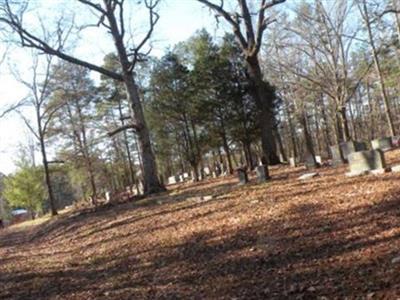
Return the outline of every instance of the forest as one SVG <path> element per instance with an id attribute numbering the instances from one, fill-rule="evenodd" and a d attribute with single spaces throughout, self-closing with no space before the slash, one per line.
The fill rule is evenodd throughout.
<path id="1" fill-rule="evenodd" d="M 171 290 L 155 279 L 139 278 L 138 283 L 157 281 L 157 289 L 138 288 L 138 298 L 180 298 L 279 299 L 309 299 L 313 295 L 334 295 L 338 297 L 379 296 L 394 297 L 399 292 L 395 273 L 400 258 L 394 249 L 398 243 L 396 214 L 398 170 L 400 131 L 400 0 L 237 0 L 233 1 L 193 0 L 190 5 L 209 16 L 207 27 L 200 27 L 189 37 L 153 53 L 165 5 L 180 6 L 180 1 L 81 0 L 66 2 L 0 0 L 0 71 L 14 78 L 27 95 L 15 101 L 0 98 L 0 119 L 17 119 L 29 133 L 15 152 L 14 172 L 0 176 L 0 225 L 13 218 L 14 211 L 26 209 L 28 219 L 40 219 L 24 232 L 37 245 L 54 242 L 60 248 L 65 242 L 60 237 L 78 243 L 70 230 L 107 250 L 113 252 L 131 239 L 128 230 L 137 230 L 135 222 L 147 228 L 138 238 L 136 250 L 143 251 L 152 244 L 175 243 L 170 247 L 183 253 L 171 262 L 165 249 L 147 259 L 157 271 L 163 268 L 175 275 L 182 269 L 186 273 Z M 118 279 L 109 292 L 103 282 L 100 295 L 90 289 L 97 283 L 72 274 L 64 275 L 71 280 L 69 294 L 56 282 L 53 291 L 47 277 L 34 299 L 131 299 L 132 289 L 115 294 Z M 201 294 L 192 289 L 193 266 L 174 266 L 184 260 L 197 265 L 196 256 L 208 262 L 207 252 L 213 258 L 200 280 Z M 14 299 L 25 299 L 35 280 L 22 283 L 9 271 L 16 266 L 9 264 L 7 286 L 2 296 L 12 298 L 12 288 L 23 287 Z M 11 228 L 0 240 L 0 252 L 4 257 L 23 246 Z M 80 245 L 70 253 L 85 253 L 94 279 L 96 266 L 116 267 Z M 355 266 L 357 251 L 376 252 L 370 261 L 384 260 L 389 253 L 392 259 L 379 266 Z M 257 277 L 266 275 L 272 268 L 284 282 L 284 286 L 259 283 Z M 154 227 L 159 218 L 165 225 L 176 219 L 187 225 L 187 234 L 167 231 L 170 225 Z M 345 271 L 335 270 L 330 273 L 325 264 L 336 255 Z M 363 240 L 390 233 L 383 247 Z M 221 256 L 237 250 L 243 252 L 225 265 Z M 66 259 L 59 251 L 49 264 L 56 266 Z M 351 276 L 366 271 L 370 285 Z M 278 260 L 264 261 L 260 252 L 279 256 Z M 211 278 L 219 278 L 222 287 L 208 288 Z M 65 268 L 83 268 L 76 257 Z M 295 264 L 300 270 L 297 278 L 288 275 Z M 314 282 L 308 277 L 323 272 L 321 282 Z M 16 59 L 18 51 L 24 51 L 23 67 Z M 84 41 L 87 30 L 99 41 Z M 98 49 L 103 42 L 112 50 L 103 53 Z M 102 240 L 101 231 L 119 239 Z M 102 53 L 100 62 L 91 58 L 91 53 Z M 125 226 L 120 233 L 113 228 L 120 221 Z M 292 242 L 300 253 L 288 253 Z M 153 242 L 151 232 L 163 231 Z M 27 261 L 43 252 L 33 250 Z M 140 276 L 147 274 L 146 267 L 140 266 Z M 244 277 L 254 282 L 238 284 Z M 254 272 L 245 268 L 246 263 L 255 268 Z M 187 219 L 195 213 L 196 221 Z M 228 230 L 228 240 L 221 240 Z M 239 216 L 233 221 L 229 213 Z M 223 264 L 221 273 L 214 271 Z"/>

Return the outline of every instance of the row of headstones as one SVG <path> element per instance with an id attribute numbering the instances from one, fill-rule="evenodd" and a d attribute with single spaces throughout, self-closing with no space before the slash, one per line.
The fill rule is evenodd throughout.
<path id="1" fill-rule="evenodd" d="M 341 143 L 338 145 L 334 145 L 330 147 L 331 152 L 332 156 L 332 165 L 337 166 L 349 162 L 349 155 L 353 153 L 363 151 L 367 151 L 372 147 L 371 151 L 376 150 L 387 151 L 399 146 L 400 137 L 396 136 L 397 137 L 388 137 L 371 140 L 370 148 L 366 142 L 350 141 Z M 315 160 L 311 154 L 307 154 L 304 163 L 307 169 L 312 169 L 321 165 L 322 165 L 322 161 L 321 156 L 315 156 Z M 297 163 L 294 158 L 290 158 L 289 161 L 291 167 L 296 167 Z M 357 154 L 355 158 L 357 161 Z"/>
<path id="2" fill-rule="evenodd" d="M 185 172 L 185 173 L 172 176 L 168 177 L 168 185 L 184 182 L 191 180 L 194 176 L 193 172 L 190 174 Z M 209 167 L 205 167 L 203 170 L 204 176 L 209 177 L 216 178 L 222 175 L 224 176 L 227 175 L 227 171 L 223 167 L 217 168 L 213 171 L 211 171 Z"/>
<path id="3" fill-rule="evenodd" d="M 369 148 L 366 142 L 349 141 L 335 146 L 331 146 L 332 158 L 333 156 L 332 163 L 335 167 L 344 163 L 348 163 L 350 171 L 345 175 L 350 176 L 355 176 L 367 173 L 367 172 L 378 173 L 384 173 L 387 169 L 384 154 L 387 151 L 399 146 L 399 136 L 394 137 L 386 137 L 372 140 Z"/>
<path id="4" fill-rule="evenodd" d="M 257 181 L 260 183 L 266 182 L 269 178 L 269 176 L 267 176 L 268 172 L 267 171 L 267 167 L 264 165 L 260 165 L 255 168 L 256 175 L 257 177 Z M 248 176 L 246 168 L 237 168 L 236 171 L 238 175 L 239 181 L 239 185 L 243 185 L 249 182 Z"/>
<path id="5" fill-rule="evenodd" d="M 184 173 L 182 174 L 176 175 L 168 177 L 168 184 L 174 184 L 182 182 L 184 182 L 190 179 L 192 177 L 188 174 L 190 173 Z"/>
<path id="6" fill-rule="evenodd" d="M 386 170 L 386 165 L 383 152 L 390 150 L 400 145 L 400 136 L 375 139 L 371 141 L 372 150 L 368 150 L 368 145 L 364 142 L 350 141 L 341 143 L 338 145 L 331 146 L 331 150 L 333 158 L 332 162 L 334 166 L 348 162 L 350 166 L 350 171 L 349 176 L 356 175 L 371 171 L 378 173 L 385 172 Z M 268 178 L 265 165 L 260 165 L 255 168 L 258 182 L 266 182 Z M 322 164 L 322 160 L 321 156 L 315 156 L 315 160 L 308 155 L 305 161 L 306 168 L 314 168 L 317 166 Z M 243 185 L 249 181 L 246 169 L 244 168 L 237 168 L 237 172 L 239 180 L 239 184 Z M 291 166 L 296 166 L 296 161 L 291 157 L 289 161 Z"/>

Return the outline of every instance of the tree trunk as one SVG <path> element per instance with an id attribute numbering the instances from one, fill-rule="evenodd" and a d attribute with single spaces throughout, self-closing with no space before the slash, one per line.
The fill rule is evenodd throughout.
<path id="1" fill-rule="evenodd" d="M 273 134 L 275 119 L 273 111 L 274 107 L 275 93 L 268 83 L 264 82 L 258 59 L 255 55 L 246 59 L 250 80 L 252 84 L 251 91 L 259 111 L 259 123 L 261 131 L 261 140 L 263 155 L 267 160 L 270 165 L 275 165 L 280 163 L 280 161 L 276 150 L 276 146 Z"/>
<path id="2" fill-rule="evenodd" d="M 80 104 L 76 100 L 76 106 L 79 119 L 79 125 L 82 136 L 81 146 L 82 148 L 81 150 L 84 157 L 86 166 L 87 166 L 87 170 L 92 191 L 92 195 L 91 196 L 92 200 L 92 204 L 96 205 L 97 203 L 97 190 L 95 181 L 95 177 L 92 160 L 88 144 L 87 142 L 85 122 Z"/>
<path id="3" fill-rule="evenodd" d="M 130 177 L 131 181 L 130 190 L 133 194 L 133 187 L 136 183 L 135 174 L 133 165 L 134 165 L 132 160 L 131 153 L 129 145 L 128 138 L 126 130 L 124 130 L 123 133 L 124 143 L 126 151 L 128 162 Z M 121 125 L 124 126 L 125 124 L 123 117 L 122 106 L 120 98 L 118 101 L 118 106 L 119 114 L 121 122 Z"/>
<path id="4" fill-rule="evenodd" d="M 281 154 L 282 156 L 283 161 L 287 162 L 288 161 L 287 157 L 283 144 L 281 136 L 277 128 L 275 131 L 275 136 L 278 143 L 277 143 Z"/>
<path id="5" fill-rule="evenodd" d="M 52 216 L 54 216 L 58 214 L 55 203 L 55 200 L 53 191 L 51 183 L 49 166 L 48 165 L 47 155 L 45 147 L 44 138 L 42 134 L 43 133 L 39 133 L 40 141 L 40 145 L 45 175 L 45 179 L 48 193 L 50 208 Z"/>
<path id="6" fill-rule="evenodd" d="M 300 120 L 303 127 L 304 133 L 305 142 L 308 154 L 311 155 L 314 162 L 314 165 L 317 165 L 317 160 L 316 162 L 314 147 L 312 141 L 312 137 L 309 130 L 308 125 L 307 116 L 305 111 L 304 110 L 301 114 Z"/>
<path id="7" fill-rule="evenodd" d="M 340 126 L 339 131 L 341 139 L 341 142 L 345 141 L 349 141 L 351 138 L 346 112 L 346 108 L 347 107 L 343 106 L 339 109 L 338 114 L 339 119 L 340 123 Z"/>
<path id="8" fill-rule="evenodd" d="M 134 80 L 132 66 L 129 60 L 123 39 L 123 33 L 121 33 L 114 14 L 111 8 L 107 7 L 108 10 L 106 15 L 110 24 L 110 31 L 113 37 L 118 56 L 123 72 L 122 76 L 126 88 L 128 101 L 130 105 L 130 111 L 132 119 L 136 126 L 136 132 L 139 143 L 140 154 L 143 166 L 144 194 L 149 194 L 161 192 L 166 190 L 160 181 L 157 173 L 157 169 L 155 157 L 152 148 L 149 131 L 145 119 L 138 89 Z"/>
<path id="9" fill-rule="evenodd" d="M 128 99 L 131 107 L 132 120 L 135 120 L 137 127 L 136 132 L 139 144 L 140 154 L 142 160 L 143 166 L 144 194 L 150 194 L 165 191 L 165 187 L 160 182 L 157 174 L 157 170 L 155 158 L 152 148 L 148 128 L 144 116 L 136 84 L 134 82 L 132 75 L 128 73 L 129 74 L 124 74 L 124 81 L 128 95 Z"/>
<path id="10" fill-rule="evenodd" d="M 326 111 L 325 106 L 323 102 L 323 96 L 321 93 L 321 104 L 320 102 L 321 107 L 321 111 L 322 117 L 324 121 L 324 127 L 323 132 L 325 143 L 325 149 L 328 156 L 329 157 L 331 158 L 330 145 L 330 141 L 329 126 L 329 122 Z"/>
<path id="11" fill-rule="evenodd" d="M 381 96 L 384 104 L 385 114 L 389 130 L 391 136 L 395 136 L 396 134 L 394 126 L 388 98 L 384 80 L 378 55 L 373 37 L 370 18 L 369 17 L 368 9 L 365 0 L 363 0 L 362 5 L 363 7 L 364 19 L 367 29 L 370 45 L 373 56 L 375 68 L 379 78 Z"/>

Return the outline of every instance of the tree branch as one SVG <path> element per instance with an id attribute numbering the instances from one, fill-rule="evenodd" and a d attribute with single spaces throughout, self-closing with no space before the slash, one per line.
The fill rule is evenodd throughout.
<path id="1" fill-rule="evenodd" d="M 122 126 L 112 131 L 107 133 L 108 136 L 111 137 L 119 133 L 128 129 L 135 129 L 133 130 L 138 131 L 140 130 L 140 126 L 133 124 L 129 124 Z"/>
<path id="2" fill-rule="evenodd" d="M 6 14 L 0 17 L 0 23 L 6 24 L 8 26 L 15 32 L 19 35 L 22 46 L 36 49 L 48 54 L 57 56 L 58 57 L 69 62 L 85 67 L 109 77 L 119 81 L 123 81 L 122 75 L 104 68 L 80 59 L 65 53 L 59 48 L 53 47 L 44 40 L 30 32 L 23 26 L 22 21 L 22 17 L 17 17 L 12 11 L 7 0 L 5 7 L 2 11 Z M 84 0 L 82 3 L 89 2 Z"/>

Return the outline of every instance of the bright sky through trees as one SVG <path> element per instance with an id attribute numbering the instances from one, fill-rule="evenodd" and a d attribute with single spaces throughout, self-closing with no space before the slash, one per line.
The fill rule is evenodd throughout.
<path id="1" fill-rule="evenodd" d="M 157 56 L 161 56 L 167 49 L 175 44 L 188 38 L 197 30 L 205 27 L 209 32 L 218 36 L 222 35 L 215 25 L 215 20 L 212 14 L 200 4 L 194 1 L 184 0 L 169 0 L 161 3 L 159 7 L 160 20 L 156 27 L 152 42 L 153 49 L 151 54 Z M 4 62 L 0 69 L 0 109 L 6 106 L 16 102 L 26 96 L 27 92 L 21 84 L 17 82 L 10 71 L 10 67 L 15 68 L 23 75 L 29 76 L 28 69 L 31 64 L 29 50 L 15 47 L 8 60 Z M 21 119 L 15 113 L 9 115 L 0 121 L 0 172 L 8 174 L 14 170 L 14 162 L 18 145 L 26 143 L 28 133 Z M 106 54 L 114 50 L 111 38 L 106 36 L 99 39 L 97 28 L 85 30 L 82 36 L 75 51 L 79 57 L 88 58 L 95 62 L 101 62 Z M 40 0 L 40 5 L 50 5 L 52 1 L 46 0 Z M 60 9 L 65 5 L 70 5 L 70 1 L 57 3 Z M 5 51 L 4 46 L 0 45 L 0 54 Z M 93 74 L 94 78 L 98 78 L 98 74 Z M 97 47 L 92 47 L 94 43 Z M 12 64 L 8 62 L 12 60 Z M 80 15 L 81 18 L 85 16 Z"/>

